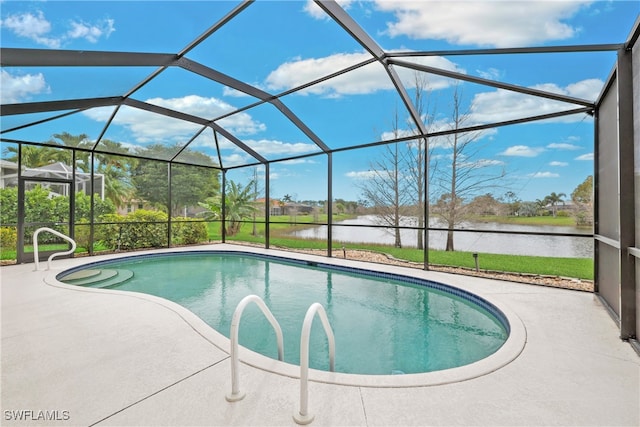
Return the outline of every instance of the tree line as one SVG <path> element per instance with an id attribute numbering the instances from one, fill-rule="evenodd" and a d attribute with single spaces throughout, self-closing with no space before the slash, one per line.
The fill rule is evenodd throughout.
<path id="1" fill-rule="evenodd" d="M 463 108 L 463 93 L 459 86 L 455 86 L 449 105 L 448 119 L 443 121 L 442 111 L 437 111 L 431 99 L 431 94 L 427 80 L 416 74 L 414 83 L 413 104 L 429 134 L 437 130 L 438 137 L 422 137 L 411 123 L 400 118 L 396 109 L 391 121 L 391 134 L 389 139 L 396 140 L 409 135 L 416 135 L 415 139 L 405 142 L 394 142 L 384 145 L 381 155 L 370 163 L 368 179 L 363 180 L 360 186 L 363 203 L 376 217 L 379 223 L 390 228 L 394 234 L 395 247 L 402 247 L 401 226 L 417 222 L 417 240 L 419 249 L 424 249 L 423 230 L 425 219 L 425 194 L 429 196 L 430 212 L 445 222 L 447 232 L 446 251 L 454 251 L 454 229 L 462 222 L 468 220 L 469 216 L 502 205 L 493 195 L 508 188 L 506 181 L 507 173 L 501 162 L 482 158 L 484 130 L 470 130 L 471 110 Z M 512 191 L 506 191 L 506 197 L 510 215 L 529 216 L 544 214 L 547 206 L 553 216 L 557 216 L 559 204 L 563 202 L 566 194 L 553 192 L 541 200 L 534 202 L 521 202 Z M 571 195 L 573 203 L 572 212 L 578 225 L 590 225 L 593 221 L 592 206 L 593 179 L 589 176 Z M 403 125 L 406 121 L 409 125 L 408 131 Z"/>

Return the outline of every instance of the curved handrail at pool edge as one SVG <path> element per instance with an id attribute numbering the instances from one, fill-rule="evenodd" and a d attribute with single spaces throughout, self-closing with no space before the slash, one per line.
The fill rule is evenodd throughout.
<path id="1" fill-rule="evenodd" d="M 300 343 L 300 408 L 298 412 L 293 415 L 294 421 L 299 424 L 308 424 L 312 422 L 315 416 L 308 414 L 308 382 L 309 360 L 309 343 L 311 327 L 315 314 L 319 316 L 328 339 L 330 372 L 333 372 L 335 368 L 335 339 L 324 307 L 319 303 L 313 303 L 309 308 L 304 318 Z"/>
<path id="2" fill-rule="evenodd" d="M 51 270 L 51 262 L 54 257 L 72 254 L 76 248 L 76 242 L 69 237 L 61 233 L 56 230 L 46 227 L 41 227 L 36 230 L 33 235 L 34 255 L 35 271 L 39 271 L 39 255 L 38 242 L 37 238 L 41 231 L 45 231 L 49 232 L 70 242 L 73 247 L 69 250 L 55 253 L 50 255 L 47 262 L 47 270 Z"/>
<path id="3" fill-rule="evenodd" d="M 278 355 L 278 359 L 282 362 L 284 357 L 283 352 L 283 336 L 282 329 L 270 310 L 259 296 L 255 295 L 248 295 L 239 302 L 234 312 L 230 328 L 230 346 L 232 386 L 232 392 L 226 395 L 226 401 L 233 402 L 243 399 L 246 393 L 240 393 L 238 372 L 239 368 L 238 345 L 239 326 L 242 314 L 245 308 L 249 303 L 254 302 L 261 310 L 274 329 L 277 337 Z"/>

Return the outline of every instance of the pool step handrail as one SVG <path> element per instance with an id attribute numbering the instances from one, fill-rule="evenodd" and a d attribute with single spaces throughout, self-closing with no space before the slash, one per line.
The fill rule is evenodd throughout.
<path id="1" fill-rule="evenodd" d="M 304 425 L 311 423 L 315 416 L 308 414 L 308 382 L 309 360 L 309 342 L 312 323 L 315 315 L 318 314 L 322 323 L 326 335 L 327 335 L 329 350 L 329 369 L 332 373 L 335 368 L 335 338 L 324 307 L 319 303 L 313 303 L 309 308 L 304 319 L 301 335 L 300 346 L 300 407 L 298 412 L 293 415 L 293 418 L 296 423 Z"/>
<path id="2" fill-rule="evenodd" d="M 239 326 L 242 314 L 246 306 L 253 301 L 261 310 L 274 329 L 277 337 L 278 355 L 278 360 L 283 361 L 284 357 L 283 336 L 282 329 L 270 310 L 259 296 L 255 295 L 248 295 L 239 302 L 233 314 L 230 330 L 231 350 L 230 348 L 231 364 L 232 390 L 225 396 L 227 401 L 232 402 L 241 400 L 245 397 L 245 393 L 240 392 L 239 385 L 239 376 L 238 372 L 239 368 L 238 343 Z"/>
<path id="3" fill-rule="evenodd" d="M 51 262 L 55 257 L 72 254 L 76 249 L 77 246 L 75 241 L 71 238 L 56 230 L 46 227 L 41 227 L 36 230 L 33 235 L 34 257 L 35 267 L 35 271 L 39 271 L 39 261 L 38 236 L 41 232 L 46 231 L 66 240 L 72 245 L 71 249 L 61 252 L 57 252 L 49 256 L 47 264 L 47 270 L 51 270 Z"/>

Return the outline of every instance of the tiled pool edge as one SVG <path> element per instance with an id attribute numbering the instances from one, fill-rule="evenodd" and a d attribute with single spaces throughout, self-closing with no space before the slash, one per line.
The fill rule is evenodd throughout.
<path id="1" fill-rule="evenodd" d="M 500 317 L 506 319 L 509 330 L 509 337 L 500 349 L 486 358 L 468 365 L 450 369 L 426 373 L 398 375 L 358 375 L 311 370 L 309 379 L 313 381 L 339 385 L 370 387 L 417 387 L 432 386 L 464 381 L 486 375 L 499 369 L 516 359 L 523 350 L 526 343 L 526 330 L 520 318 L 507 307 L 496 303 L 491 298 L 476 291 L 478 299 L 473 293 L 452 285 L 441 284 L 432 280 L 403 274 L 381 271 L 382 267 L 376 264 L 370 264 L 371 269 L 366 269 L 361 266 L 343 265 L 344 260 L 334 263 L 332 257 L 316 262 L 317 256 L 303 256 L 286 252 L 284 256 L 278 251 L 271 250 L 251 251 L 250 248 L 234 249 L 225 248 L 204 250 L 165 250 L 135 255 L 133 257 L 151 257 L 179 252 L 200 253 L 229 253 L 263 257 L 287 262 L 307 264 L 309 261 L 318 266 L 363 274 L 372 274 L 392 278 L 398 278 L 416 284 L 428 283 L 445 287 L 447 292 L 454 288 L 463 295 L 472 297 L 474 303 L 484 300 L 489 303 L 493 313 L 499 313 Z M 53 272 L 45 278 L 45 283 L 56 287 L 85 292 L 99 292 L 141 299 L 160 305 L 174 312 L 205 339 L 223 351 L 229 354 L 229 340 L 223 335 L 217 332 L 192 312 L 176 303 L 157 297 L 136 292 L 88 288 L 65 284 L 56 279 L 62 273 L 69 273 L 99 263 L 103 264 L 109 259 L 102 259 L 67 268 L 63 271 Z M 289 377 L 299 378 L 299 367 L 272 359 L 246 349 L 240 348 L 240 359 L 243 363 L 268 372 Z M 118 259 L 127 258 L 133 256 L 122 254 Z"/>

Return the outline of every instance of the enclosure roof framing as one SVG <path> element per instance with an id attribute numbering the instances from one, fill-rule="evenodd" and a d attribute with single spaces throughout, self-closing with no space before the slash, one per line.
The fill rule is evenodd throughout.
<path id="1" fill-rule="evenodd" d="M 483 73 L 467 73 L 462 67 L 450 69 L 436 61 L 425 63 L 427 58 L 467 57 L 486 55 L 545 55 L 581 53 L 616 52 L 625 47 L 625 43 L 600 43 L 548 46 L 419 50 L 431 46 L 431 38 L 411 48 L 387 49 L 378 39 L 379 34 L 349 9 L 332 0 L 313 0 L 327 19 L 316 27 L 331 35 L 315 34 L 319 45 L 326 44 L 324 56 L 343 55 L 350 58 L 330 68 L 321 68 L 298 79 L 287 79 L 287 84 L 268 84 L 268 79 L 258 83 L 249 71 L 245 74 L 225 65 L 240 58 L 234 66 L 251 70 L 251 61 L 257 57 L 257 43 L 271 35 L 263 29 L 278 32 L 278 22 L 265 22 L 243 50 L 224 51 L 230 27 L 249 37 L 252 28 L 236 28 L 249 16 L 260 21 L 261 2 L 243 0 L 217 7 L 210 21 L 205 17 L 175 50 L 158 44 L 159 53 L 142 48 L 134 42 L 119 45 L 113 50 L 78 50 L 11 47 L 0 46 L 0 65 L 5 69 L 62 75 L 68 70 L 92 90 L 74 92 L 67 97 L 60 91 L 53 96 L 26 97 L 24 102 L 9 101 L 0 106 L 0 117 L 11 118 L 0 130 L 2 140 L 46 144 L 20 134 L 60 121 L 84 118 L 97 111 L 101 117 L 91 137 L 94 152 L 105 152 L 101 141 L 119 136 L 134 124 L 120 120 L 126 113 L 143 111 L 159 123 L 181 123 L 188 131 L 180 135 L 176 152 L 169 161 L 188 162 L 185 151 L 194 151 L 211 157 L 220 168 L 226 169 L 291 160 L 408 140 L 446 135 L 448 131 L 432 132 L 412 97 L 415 83 L 407 79 L 411 72 L 508 91 L 567 104 L 567 111 L 555 104 L 543 113 L 523 110 L 517 119 L 478 124 L 457 131 L 467 132 L 582 113 L 592 114 L 598 102 L 527 85 L 517 79 L 512 82 L 484 77 Z M 348 135 L 341 142 L 342 135 L 326 131 L 338 120 L 348 124 L 354 117 L 317 108 L 308 99 L 318 100 L 329 106 L 339 103 L 324 102 L 328 99 L 339 99 L 346 103 L 362 94 L 362 100 L 372 93 L 387 102 L 392 98 L 397 101 L 403 122 L 409 129 L 399 138 L 390 139 L 380 133 L 377 140 L 360 135 L 353 142 Z M 323 91 L 324 87 L 339 87 L 342 80 L 358 86 L 358 82 L 350 76 L 365 74 L 376 72 L 376 86 L 362 92 L 350 87 L 342 92 L 332 93 Z M 168 101 L 184 97 L 190 93 L 219 103 L 209 108 L 190 108 Z M 278 133 L 254 136 L 237 123 L 248 117 L 256 127 L 278 128 Z M 138 142 L 128 135 L 120 140 L 134 148 L 125 155 L 142 158 L 146 142 Z M 287 64 L 291 57 L 301 55 L 296 51 L 289 52 L 285 45 L 273 64 Z M 364 126 L 353 126 L 361 134 L 382 125 L 378 116 Z M 165 87 L 182 84 L 183 79 L 196 89 L 184 94 Z M 94 73 L 101 78 L 113 72 L 119 85 L 112 85 L 93 79 Z M 277 43 L 260 53 L 271 59 L 272 50 L 280 48 Z M 233 150 L 241 150 L 237 160 L 231 161 Z M 368 113 L 366 108 L 350 114 L 361 116 Z M 110 114 L 97 110 L 103 107 L 113 107 Z M 320 59 L 309 56 L 309 62 Z M 444 45 L 433 43 L 434 48 Z"/>
<path id="2" fill-rule="evenodd" d="M 616 51 L 625 44 L 620 43 L 613 44 L 570 45 L 550 46 L 526 47 L 502 48 L 480 49 L 443 50 L 435 51 L 419 51 L 397 52 L 388 52 L 385 56 L 392 57 L 439 56 L 456 56 L 479 55 L 504 55 L 523 54 L 546 53 L 564 53 L 593 52 Z"/>
<path id="3" fill-rule="evenodd" d="M 396 59 L 390 58 L 387 61 L 392 64 L 416 70 L 479 84 L 516 92 L 528 95 L 537 96 L 558 101 L 592 107 L 595 106 L 594 102 L 562 95 L 550 92 L 501 82 L 484 78 L 472 76 L 465 74 L 446 70 L 434 67 Z"/>

